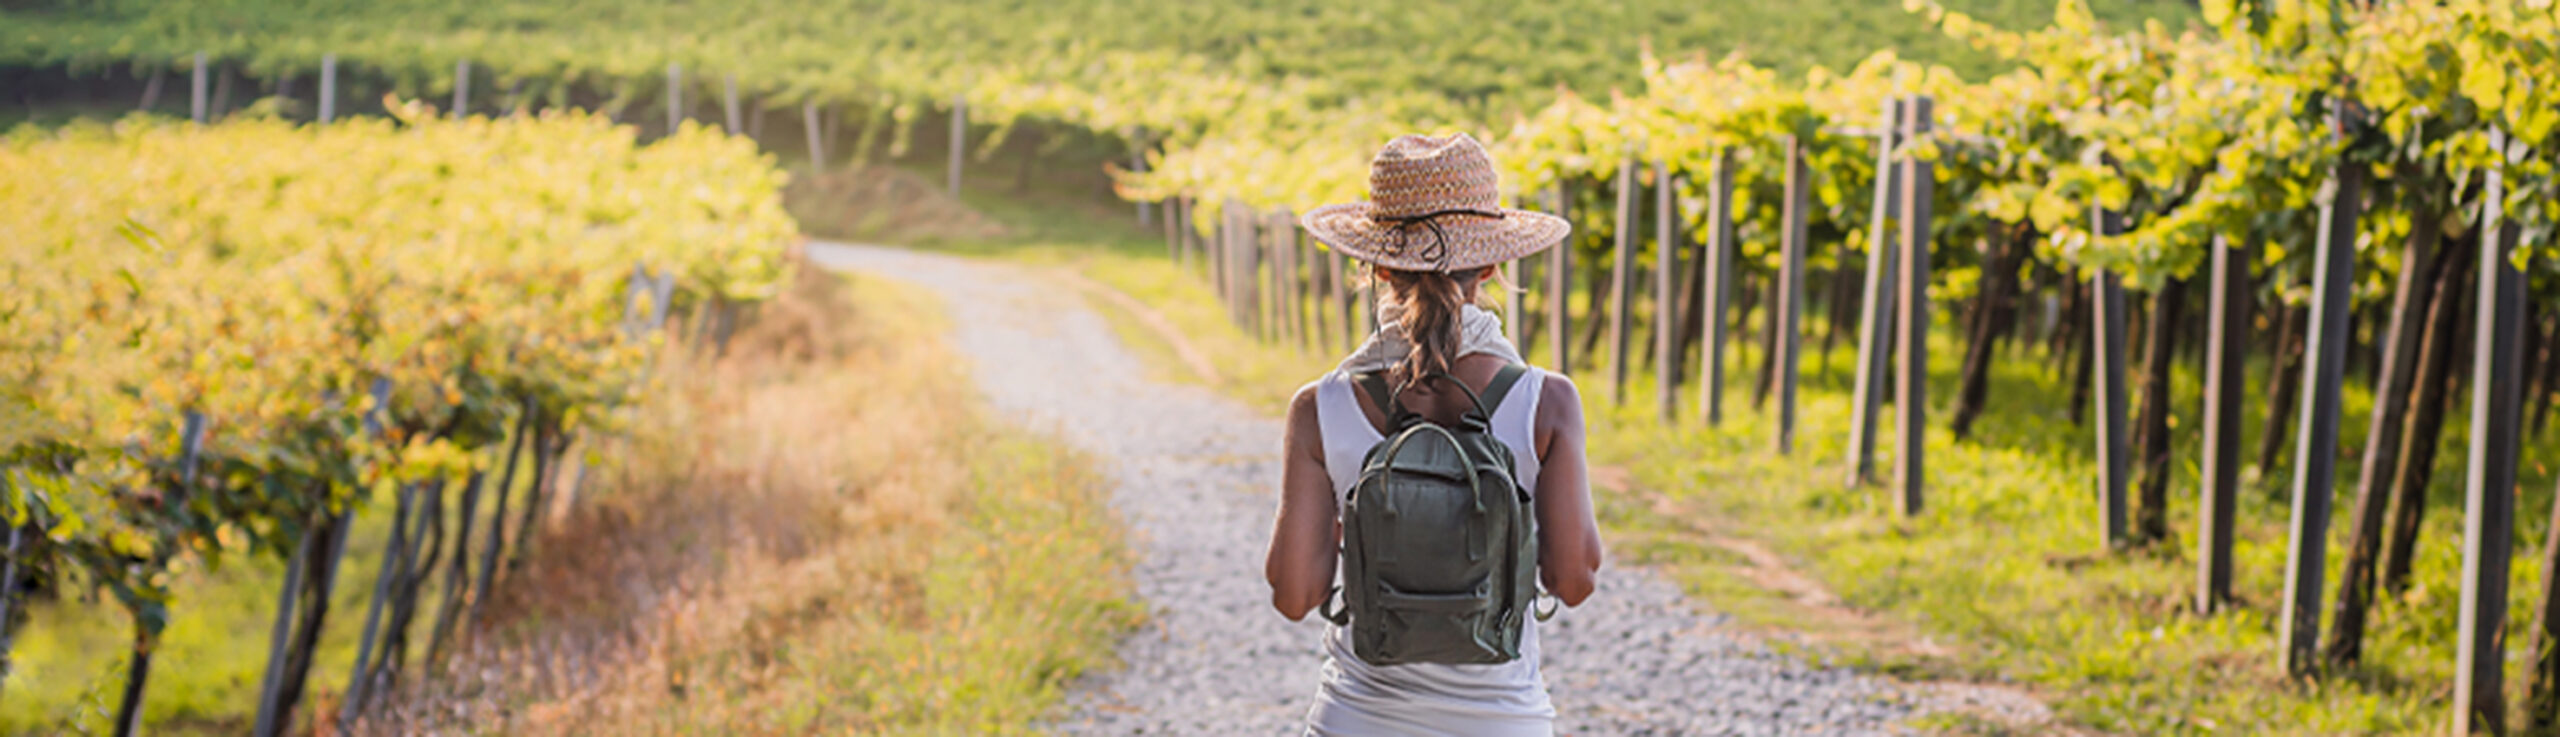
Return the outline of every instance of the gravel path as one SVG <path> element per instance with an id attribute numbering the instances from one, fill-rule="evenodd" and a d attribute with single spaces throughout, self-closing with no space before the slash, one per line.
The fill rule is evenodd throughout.
<path id="1" fill-rule="evenodd" d="M 996 408 L 1028 426 L 1050 430 L 1104 459 L 1118 484 L 1113 496 L 1142 556 L 1134 571 L 1138 593 L 1153 616 L 1120 647 L 1126 668 L 1085 676 L 1052 729 L 1063 734 L 1290 735 L 1310 704 L 1322 655 L 1316 618 L 1292 625 L 1271 611 L 1259 561 L 1274 505 L 1282 424 L 1199 387 L 1151 382 L 1147 370 L 1070 290 L 1037 281 L 1032 273 L 1004 264 L 878 247 L 814 244 L 808 253 L 819 264 L 911 281 L 949 299 L 956 348 L 974 360 L 979 380 Z M 1703 611 L 1657 574 L 1641 567 L 1605 569 L 1595 598 L 1544 625 L 1545 675 L 1560 713 L 1560 735 L 1886 733 L 1914 710 L 1915 699 L 1890 681 L 1805 663 L 1724 628 L 1722 617 Z"/>

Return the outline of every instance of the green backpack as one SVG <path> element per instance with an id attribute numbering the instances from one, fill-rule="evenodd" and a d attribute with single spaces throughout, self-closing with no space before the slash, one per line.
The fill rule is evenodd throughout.
<path id="1" fill-rule="evenodd" d="M 1446 373 L 1433 373 L 1416 381 L 1442 381 L 1466 391 L 1476 407 L 1453 426 L 1444 426 L 1403 408 L 1378 372 L 1354 377 L 1389 419 L 1390 435 L 1368 451 L 1343 513 L 1341 608 L 1328 599 L 1323 616 L 1347 628 L 1356 656 L 1373 665 L 1421 663 L 1466 664 L 1504 663 L 1518 658 L 1525 622 L 1537 593 L 1537 544 L 1529 493 L 1516 478 L 1513 451 L 1491 434 L 1490 417 L 1526 369 L 1516 364 L 1502 368 L 1480 396 Z"/>

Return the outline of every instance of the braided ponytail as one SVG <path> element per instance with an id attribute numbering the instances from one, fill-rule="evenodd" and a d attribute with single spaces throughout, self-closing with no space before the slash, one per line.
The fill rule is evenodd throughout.
<path id="1" fill-rule="evenodd" d="M 1391 383 L 1400 386 L 1436 372 L 1448 372 L 1458 357 L 1461 335 L 1461 315 L 1467 288 L 1480 276 L 1481 268 L 1449 272 L 1400 270 L 1378 267 L 1374 272 L 1389 288 L 1387 298 L 1399 313 L 1398 324 L 1413 348 L 1390 374 Z"/>

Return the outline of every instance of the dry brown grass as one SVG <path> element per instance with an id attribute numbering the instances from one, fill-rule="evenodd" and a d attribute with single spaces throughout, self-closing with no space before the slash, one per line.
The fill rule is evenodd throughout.
<path id="1" fill-rule="evenodd" d="M 816 174 L 797 170 L 784 191 L 785 206 L 804 232 L 823 237 L 906 243 L 982 241 L 1007 237 L 1010 231 L 1004 225 L 973 210 L 946 192 L 940 183 L 891 166 L 875 165 Z"/>
<path id="2" fill-rule="evenodd" d="M 508 581 L 486 634 L 428 689 L 409 693 L 368 731 L 545 734 L 1009 733 L 1027 731 L 1069 678 L 1108 659 L 1113 635 L 1134 623 L 1118 535 L 1094 470 L 1055 445 L 988 423 L 960 363 L 938 343 L 943 327 L 928 298 L 884 281 L 845 281 L 806 270 L 791 295 L 767 307 L 721 358 L 669 357 L 660 400 L 632 419 L 628 435 L 592 452 L 581 500 L 546 529 L 535 564 Z"/>

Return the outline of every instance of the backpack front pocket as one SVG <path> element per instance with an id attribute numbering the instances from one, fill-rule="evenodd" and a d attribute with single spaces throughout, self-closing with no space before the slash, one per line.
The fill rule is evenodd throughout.
<path id="1" fill-rule="evenodd" d="M 1381 621 L 1367 633 L 1371 652 L 1362 654 L 1364 658 L 1380 664 L 1423 662 L 1450 663 L 1499 663 L 1513 659 L 1516 655 L 1503 652 L 1492 630 L 1496 622 L 1492 582 L 1488 578 L 1464 593 L 1419 593 L 1402 591 L 1381 581 L 1374 604 Z"/>

